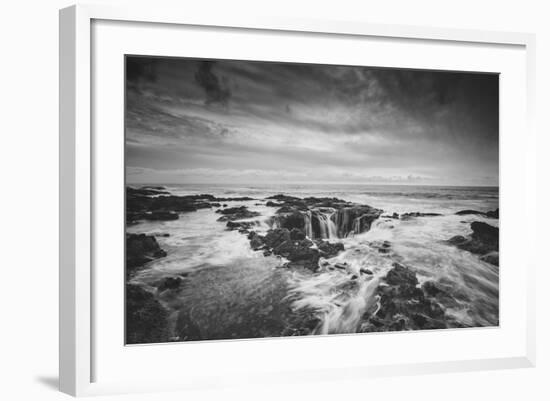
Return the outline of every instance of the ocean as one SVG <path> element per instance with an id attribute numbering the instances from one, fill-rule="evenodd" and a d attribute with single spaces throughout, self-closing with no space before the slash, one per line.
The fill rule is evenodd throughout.
<path id="1" fill-rule="evenodd" d="M 180 214 L 179 219 L 167 221 L 143 221 L 127 227 L 127 232 L 154 235 L 167 256 L 150 262 L 132 278 L 131 282 L 153 290 L 160 279 L 176 275 L 185 276 L 185 284 L 180 291 L 158 294 L 158 300 L 170 311 L 171 341 L 183 341 L 187 339 L 180 334 L 182 321 L 191 321 L 200 340 L 250 338 L 295 335 L 303 333 L 319 334 L 357 333 L 367 331 L 366 321 L 377 306 L 376 289 L 396 261 L 415 272 L 420 285 L 431 280 L 446 288 L 448 296 L 440 301 L 447 314 L 462 327 L 483 327 L 499 325 L 499 267 L 480 260 L 479 256 L 451 245 L 445 241 L 456 235 L 468 236 L 471 232 L 470 224 L 477 220 L 498 227 L 498 220 L 479 215 L 455 215 L 457 211 L 469 209 L 485 212 L 499 208 L 499 187 L 462 187 L 395 185 L 196 185 L 154 184 L 163 186 L 174 195 L 210 194 L 219 197 L 251 197 L 255 200 L 222 202 L 229 207 L 243 205 L 260 214 L 255 231 L 264 235 L 271 227 L 270 219 L 278 208 L 265 206 L 265 197 L 280 194 L 301 197 L 333 197 L 382 209 L 383 216 L 413 212 L 441 214 L 437 216 L 396 219 L 380 218 L 374 222 L 368 231 L 338 238 L 328 232 L 327 240 L 343 243 L 345 250 L 327 262 L 346 264 L 346 269 L 335 269 L 317 272 L 281 268 L 284 258 L 253 250 L 246 235 L 226 229 L 226 223 L 217 221 L 220 216 L 214 209 L 204 209 Z M 391 253 L 379 253 L 380 243 L 391 243 Z M 361 275 L 360 270 L 368 267 L 373 275 Z"/>

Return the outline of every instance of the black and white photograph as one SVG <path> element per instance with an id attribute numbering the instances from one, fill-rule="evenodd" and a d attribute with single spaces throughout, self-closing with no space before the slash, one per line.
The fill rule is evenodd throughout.
<path id="1" fill-rule="evenodd" d="M 489 327 L 499 326 L 499 74 L 491 73 L 402 69 L 381 67 L 125 55 L 125 344 L 136 344 L 281 337 Z"/>

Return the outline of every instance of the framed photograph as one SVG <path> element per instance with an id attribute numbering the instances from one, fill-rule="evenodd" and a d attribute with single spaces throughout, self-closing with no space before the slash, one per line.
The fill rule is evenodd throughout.
<path id="1" fill-rule="evenodd" d="M 531 129 L 534 76 L 534 37 L 528 34 L 469 31 L 359 23 L 248 17 L 237 19 L 144 9 L 117 9 L 101 6 L 73 6 L 60 12 L 60 242 L 60 387 L 65 393 L 80 395 L 202 388 L 227 385 L 300 381 L 534 366 L 534 257 L 535 137 Z"/>

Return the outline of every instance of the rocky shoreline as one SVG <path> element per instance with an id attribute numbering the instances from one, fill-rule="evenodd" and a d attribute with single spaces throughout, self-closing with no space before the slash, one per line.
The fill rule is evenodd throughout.
<path id="1" fill-rule="evenodd" d="M 131 225 L 144 221 L 166 221 L 179 219 L 181 213 L 190 213 L 203 209 L 214 209 L 227 230 L 236 230 L 247 238 L 252 250 L 262 252 L 265 257 L 281 257 L 281 267 L 317 274 L 327 269 L 347 269 L 346 263 L 327 263 L 327 259 L 333 258 L 345 250 L 339 239 L 370 230 L 374 220 L 405 220 L 442 216 L 436 213 L 386 213 L 380 209 L 335 198 L 301 198 L 280 194 L 261 199 L 245 197 L 225 198 L 207 194 L 180 196 L 171 195 L 164 187 L 140 187 L 126 189 L 126 223 Z M 172 310 L 160 301 L 159 294 L 167 291 L 178 292 L 187 281 L 186 275 L 169 276 L 155 284 L 153 288 L 145 288 L 132 282 L 132 277 L 151 262 L 167 256 L 153 235 L 126 234 L 126 343 L 145 343 L 201 339 L 200 330 L 187 316 L 181 313 L 175 317 L 177 337 L 169 322 Z M 463 326 L 446 314 L 443 306 L 451 302 L 447 289 L 435 282 L 427 281 L 420 286 L 415 272 L 396 261 L 375 289 L 376 304 L 366 311 L 358 332 L 431 329 Z M 467 236 L 454 236 L 444 243 L 479 256 L 482 261 L 498 266 L 499 228 L 482 221 L 475 221 L 470 224 L 472 232 Z M 263 233 L 256 230 L 258 219 L 265 217 L 243 205 L 229 206 L 223 202 L 255 201 L 267 207 L 276 208 L 275 213 L 267 217 L 268 231 Z M 488 212 L 465 210 L 455 212 L 461 216 L 471 215 L 491 219 L 498 219 L 500 213 L 498 209 Z M 392 244 L 386 241 L 372 246 L 382 254 L 390 254 Z M 373 276 L 369 266 L 363 266 L 358 275 Z M 300 335 L 312 333 L 313 327 L 300 331 Z M 358 280 L 355 273 L 350 280 Z"/>

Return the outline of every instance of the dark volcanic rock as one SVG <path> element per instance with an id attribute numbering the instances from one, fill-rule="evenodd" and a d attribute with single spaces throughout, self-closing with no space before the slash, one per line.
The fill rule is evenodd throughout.
<path id="1" fill-rule="evenodd" d="M 394 263 L 392 268 L 387 274 L 385 280 L 388 284 L 393 285 L 407 287 L 414 287 L 419 283 L 414 272 L 398 263 Z"/>
<path id="2" fill-rule="evenodd" d="M 309 239 L 303 239 L 305 240 L 297 241 L 287 240 L 272 250 L 274 254 L 287 258 L 290 262 L 286 267 L 303 267 L 313 271 L 317 270 L 320 256 L 319 251 L 310 247 L 314 244 Z"/>
<path id="3" fill-rule="evenodd" d="M 499 209 L 497 208 L 496 210 L 487 212 L 487 213 L 481 211 L 473 210 L 464 210 L 454 213 L 457 215 L 477 215 L 486 217 L 490 218 L 494 218 L 498 219 L 499 217 Z"/>
<path id="4" fill-rule="evenodd" d="M 484 212 L 479 211 L 475 210 L 461 210 L 461 211 L 454 213 L 457 215 L 479 215 L 486 216 L 486 213 Z"/>
<path id="5" fill-rule="evenodd" d="M 278 229 L 269 230 L 264 239 L 266 246 L 270 248 L 275 248 L 284 242 L 290 240 L 290 233 L 288 229 L 282 229 L 280 228 Z"/>
<path id="6" fill-rule="evenodd" d="M 399 214 L 395 212 L 393 214 L 389 215 L 384 215 L 380 217 L 386 218 L 393 219 L 399 219 Z"/>
<path id="7" fill-rule="evenodd" d="M 168 312 L 155 298 L 153 294 L 149 293 L 138 285 L 126 284 L 126 344 L 152 343 L 165 342 L 169 340 L 169 330 L 167 321 L 168 317 Z"/>
<path id="8" fill-rule="evenodd" d="M 227 229 L 230 230 L 248 230 L 256 225 L 256 222 L 250 221 L 240 222 L 228 221 L 226 225 Z"/>
<path id="9" fill-rule="evenodd" d="M 424 217 L 433 217 L 442 216 L 442 214 L 436 213 L 429 213 L 415 212 L 411 212 L 409 213 L 405 213 L 400 215 L 400 218 L 404 220 L 411 219 L 409 218 Z"/>
<path id="10" fill-rule="evenodd" d="M 436 282 L 432 281 L 427 281 L 423 283 L 422 288 L 425 293 L 430 296 L 434 297 L 444 292 L 444 291 Z"/>
<path id="11" fill-rule="evenodd" d="M 483 222 L 473 222 L 471 225 L 472 232 L 469 237 L 455 236 L 447 241 L 449 244 L 454 245 L 461 249 L 480 255 L 486 255 L 481 259 L 498 266 L 499 236 L 499 228 L 495 227 Z"/>
<path id="12" fill-rule="evenodd" d="M 255 232 L 250 232 L 248 236 L 248 238 L 250 241 L 250 245 L 253 250 L 258 250 L 264 247 L 265 243 L 264 238 Z"/>
<path id="13" fill-rule="evenodd" d="M 320 240 L 312 241 L 306 238 L 304 234 L 301 230 L 295 229 L 291 231 L 285 228 L 277 228 L 268 231 L 266 235 L 262 236 L 254 232 L 250 232 L 248 235 L 252 249 L 257 250 L 264 249 L 264 255 L 268 256 L 272 254 L 280 256 L 290 260 L 284 267 L 302 267 L 314 271 L 318 270 L 319 264 L 319 260 L 322 256 L 328 258 L 336 255 L 345 248 L 342 243 L 331 243 Z"/>
<path id="14" fill-rule="evenodd" d="M 315 242 L 320 252 L 323 257 L 328 258 L 335 256 L 339 253 L 344 250 L 344 245 L 341 243 L 331 243 L 327 241 L 320 240 L 316 240 Z"/>
<path id="15" fill-rule="evenodd" d="M 306 238 L 305 233 L 301 230 L 297 228 L 292 228 L 290 232 L 290 238 L 293 240 L 303 240 Z"/>
<path id="16" fill-rule="evenodd" d="M 143 234 L 126 234 L 126 264 L 127 274 L 128 274 L 152 260 L 166 256 L 166 252 L 160 248 L 154 236 L 150 236 Z"/>
<path id="17" fill-rule="evenodd" d="M 304 230 L 305 224 L 305 218 L 303 214 L 296 211 L 294 211 L 289 214 L 281 215 L 277 217 L 279 227 L 288 229 L 289 230 L 295 229 Z"/>
<path id="18" fill-rule="evenodd" d="M 166 188 L 162 186 L 144 186 L 140 189 L 147 189 L 152 190 L 159 191 L 167 193 L 166 190 Z"/>
<path id="19" fill-rule="evenodd" d="M 492 252 L 490 253 L 480 257 L 480 261 L 481 260 L 487 263 L 492 264 L 496 266 L 499 266 L 499 253 L 497 252 Z"/>
<path id="20" fill-rule="evenodd" d="M 279 203 L 271 201 L 268 201 L 266 204 L 266 206 L 271 207 L 279 207 L 283 206 L 283 203 Z"/>
<path id="21" fill-rule="evenodd" d="M 282 194 L 277 194 L 279 195 L 274 195 L 266 198 L 266 199 L 271 200 L 276 200 L 285 203 L 285 202 L 289 202 L 300 201 L 300 198 L 289 196 Z"/>
<path id="22" fill-rule="evenodd" d="M 224 197 L 218 198 L 220 197 L 214 197 L 213 201 L 214 200 L 222 202 L 233 201 L 250 201 L 255 200 L 254 198 L 246 197 Z"/>
<path id="23" fill-rule="evenodd" d="M 224 209 L 220 209 L 215 212 L 222 214 L 218 221 L 229 221 L 240 220 L 259 216 L 260 213 L 248 210 L 247 206 L 242 206 L 238 207 L 233 207 Z"/>
<path id="24" fill-rule="evenodd" d="M 127 187 L 127 196 L 156 196 L 161 195 L 168 194 L 164 187 L 158 187 L 144 186 L 146 187 L 137 188 Z"/>
<path id="25" fill-rule="evenodd" d="M 473 231 L 472 238 L 483 242 L 489 247 L 494 249 L 492 250 L 498 250 L 499 236 L 499 228 L 495 227 L 483 222 L 474 222 L 471 224 L 471 228 Z"/>
<path id="26" fill-rule="evenodd" d="M 278 201 L 280 206 L 272 220 L 275 227 L 291 229 L 296 228 L 301 230 L 313 239 L 337 236 L 341 239 L 351 233 L 359 233 L 369 230 L 373 221 L 381 215 L 382 211 L 369 206 L 356 204 L 336 198 L 325 198 L 309 197 L 302 199 L 296 197 L 281 194 L 265 198 Z M 268 202 L 271 207 L 277 204 Z"/>
<path id="27" fill-rule="evenodd" d="M 383 211 L 366 205 L 354 205 L 343 207 L 337 210 L 335 217 L 335 222 L 337 229 L 338 237 L 342 238 L 347 236 L 348 234 L 353 233 L 358 234 L 369 230 L 373 221 L 379 218 Z"/>
<path id="28" fill-rule="evenodd" d="M 394 262 L 393 268 L 388 273 L 376 290 L 380 307 L 374 315 L 368 316 L 367 321 L 362 327 L 362 331 L 385 331 L 428 329 L 448 328 L 448 320 L 441 305 L 431 296 L 418 287 L 418 281 L 415 273 L 406 267 Z"/>
<path id="29" fill-rule="evenodd" d="M 177 276 L 179 277 L 167 277 L 161 281 L 157 288 L 159 292 L 161 292 L 167 290 L 173 290 L 178 289 L 182 286 L 183 281 L 182 277 Z"/>
<path id="30" fill-rule="evenodd" d="M 138 189 L 127 187 L 126 192 L 126 216 L 128 224 L 133 224 L 140 220 L 151 218 L 157 220 L 165 220 L 174 219 L 174 212 L 190 212 L 220 206 L 220 201 L 247 201 L 253 199 L 248 197 L 230 198 L 218 198 L 209 194 L 204 194 L 180 196 L 172 195 L 160 187 L 144 187 Z M 161 212 L 170 214 L 160 215 Z"/>

